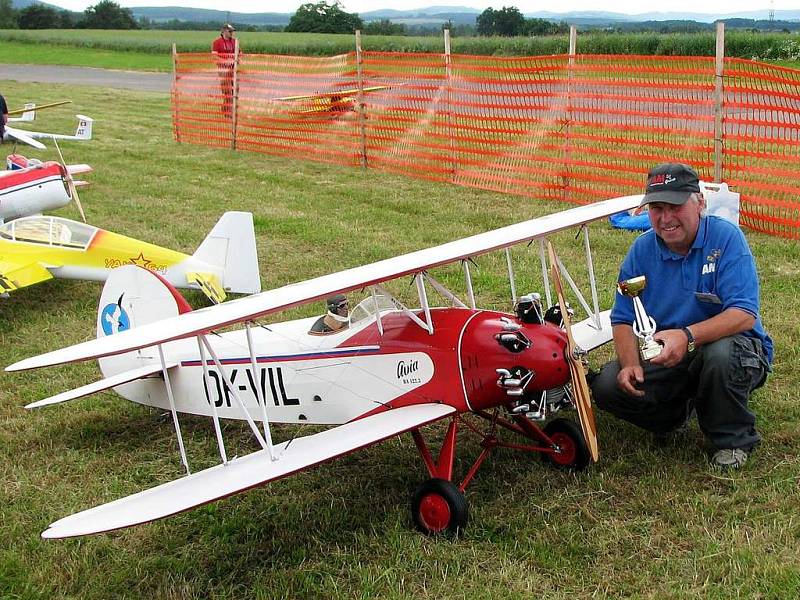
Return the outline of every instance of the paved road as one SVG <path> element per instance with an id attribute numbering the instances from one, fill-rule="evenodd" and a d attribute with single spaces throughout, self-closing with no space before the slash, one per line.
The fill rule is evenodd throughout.
<path id="1" fill-rule="evenodd" d="M 171 73 L 160 73 L 114 70 L 84 67 L 45 65 L 15 65 L 2 64 L 0 68 L 0 80 L 4 79 L 25 82 L 59 83 L 85 85 L 113 88 L 133 89 L 142 91 L 169 92 L 172 78 Z"/>

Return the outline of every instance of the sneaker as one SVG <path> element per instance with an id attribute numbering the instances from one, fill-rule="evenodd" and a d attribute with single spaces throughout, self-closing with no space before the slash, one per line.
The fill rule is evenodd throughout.
<path id="1" fill-rule="evenodd" d="M 712 465 L 721 469 L 738 469 L 744 465 L 748 458 L 748 453 L 740 448 L 731 448 L 729 449 L 721 449 L 715 452 L 711 460 Z"/>

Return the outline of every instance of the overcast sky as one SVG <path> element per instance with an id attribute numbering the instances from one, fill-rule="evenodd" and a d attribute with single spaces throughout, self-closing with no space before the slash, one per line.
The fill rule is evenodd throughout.
<path id="1" fill-rule="evenodd" d="M 554 12 L 567 12 L 575 10 L 595 10 L 633 14 L 648 12 L 687 12 L 732 14 L 741 11 L 767 10 L 771 8 L 778 10 L 800 10 L 800 0 L 723 0 L 706 0 L 702 3 L 695 0 L 673 0 L 668 3 L 646 3 L 639 0 L 618 0 L 612 3 L 607 0 L 561 0 L 557 2 L 544 2 L 540 0 L 502 0 L 497 2 L 468 0 L 346 0 L 342 2 L 346 11 L 361 13 L 382 8 L 405 9 L 422 8 L 432 6 L 466 6 L 481 10 L 490 7 L 498 9 L 504 6 L 515 6 L 525 14 L 543 10 Z M 238 0 L 117 0 L 118 4 L 128 7 L 141 6 L 181 6 L 240 12 L 273 12 L 292 13 L 304 2 L 300 0 L 271 0 L 267 2 Z M 53 4 L 80 12 L 99 1 L 69 0 L 50 0 Z"/>

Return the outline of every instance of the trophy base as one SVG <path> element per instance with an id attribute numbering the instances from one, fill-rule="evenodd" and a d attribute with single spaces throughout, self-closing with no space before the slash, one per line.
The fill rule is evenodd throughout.
<path id="1" fill-rule="evenodd" d="M 643 343 L 640 347 L 640 355 L 644 361 L 648 361 L 657 356 L 662 352 L 663 346 L 657 342 L 651 340 Z"/>

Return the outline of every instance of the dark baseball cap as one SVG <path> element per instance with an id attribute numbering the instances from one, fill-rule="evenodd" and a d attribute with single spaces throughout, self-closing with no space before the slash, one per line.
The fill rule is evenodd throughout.
<path id="1" fill-rule="evenodd" d="M 232 24 L 228 23 L 227 23 L 223 25 L 221 29 L 223 30 L 236 31 L 236 29 Z"/>
<path id="2" fill-rule="evenodd" d="M 682 205 L 688 200 L 692 193 L 700 193 L 699 177 L 696 171 L 691 167 L 682 163 L 670 163 L 658 164 L 650 170 L 648 174 L 645 195 L 641 202 L 640 207 L 653 202 L 661 202 L 676 205 Z"/>

